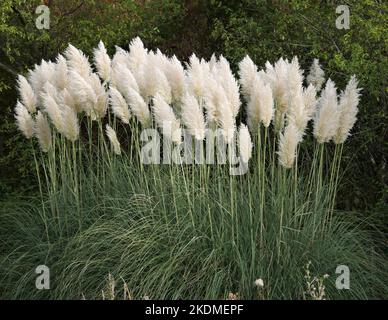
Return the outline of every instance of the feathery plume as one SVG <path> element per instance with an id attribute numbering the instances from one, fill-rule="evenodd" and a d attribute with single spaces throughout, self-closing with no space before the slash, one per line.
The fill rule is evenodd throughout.
<path id="1" fill-rule="evenodd" d="M 217 78 L 220 82 L 224 89 L 231 109 L 234 117 L 236 117 L 240 109 L 241 104 L 239 90 L 239 85 L 233 74 L 228 61 L 221 55 L 217 64 L 216 63 L 217 74 Z"/>
<path id="2" fill-rule="evenodd" d="M 80 106 L 76 103 L 75 99 L 71 93 L 65 88 L 61 93 L 61 104 L 64 104 L 72 108 L 75 112 L 79 113 L 82 111 Z"/>
<path id="3" fill-rule="evenodd" d="M 98 73 L 102 80 L 107 82 L 110 80 L 111 60 L 108 54 L 103 42 L 101 41 L 100 41 L 97 49 L 94 49 L 94 62 L 96 66 L 97 70 Z"/>
<path id="4" fill-rule="evenodd" d="M 82 51 L 74 47 L 73 45 L 69 44 L 68 48 L 65 51 L 65 55 L 67 59 L 68 67 L 71 69 L 76 70 L 79 74 L 79 75 L 85 79 L 89 79 L 88 78 L 92 72 L 92 69 L 89 62 L 87 57 L 86 57 Z"/>
<path id="5" fill-rule="evenodd" d="M 205 136 L 205 129 L 206 131 L 204 116 L 202 110 L 197 101 L 196 98 L 188 93 L 186 93 L 182 100 L 183 107 L 182 105 L 182 111 L 181 115 L 182 121 L 188 129 L 190 134 L 194 136 L 196 140 L 204 140 Z"/>
<path id="6" fill-rule="evenodd" d="M 56 60 L 55 69 L 55 75 L 54 80 L 56 88 L 61 91 L 65 89 L 67 85 L 68 77 L 68 69 L 66 59 L 60 54 L 59 54 Z"/>
<path id="7" fill-rule="evenodd" d="M 44 110 L 47 114 L 57 130 L 62 133 L 63 131 L 63 124 L 61 108 L 57 102 L 53 97 L 53 96 L 46 92 L 42 94 L 42 98 Z"/>
<path id="8" fill-rule="evenodd" d="M 181 63 L 175 55 L 170 59 L 169 58 L 168 63 L 165 68 L 165 74 L 168 80 L 170 87 L 171 87 L 172 99 L 173 102 L 180 102 L 183 95 L 186 89 L 185 77 L 186 79 L 185 71 Z"/>
<path id="9" fill-rule="evenodd" d="M 118 63 L 113 67 L 112 71 L 111 80 L 111 84 L 120 91 L 121 94 L 126 98 L 128 98 L 130 88 L 131 89 L 132 89 L 138 92 L 139 92 L 139 87 L 135 78 L 129 68 L 124 65 L 125 64 Z"/>
<path id="10" fill-rule="evenodd" d="M 294 124 L 294 123 L 290 122 L 285 128 L 284 133 L 280 133 L 279 148 L 277 152 L 279 156 L 279 160 L 280 164 L 286 168 L 291 168 L 294 163 L 295 159 L 297 155 L 297 145 L 301 140 L 302 134 Z"/>
<path id="11" fill-rule="evenodd" d="M 118 67 L 116 66 L 120 64 L 121 64 L 127 67 L 128 68 L 130 68 L 129 57 L 129 52 L 128 52 L 120 47 L 119 46 L 115 46 L 116 51 L 112 59 L 111 64 L 112 68 Z"/>
<path id="12" fill-rule="evenodd" d="M 67 139 L 73 142 L 74 142 L 78 139 L 79 135 L 80 127 L 79 129 L 79 124 L 76 112 L 71 108 L 69 106 L 63 105 L 62 106 L 62 129 L 63 133 Z"/>
<path id="13" fill-rule="evenodd" d="M 112 86 L 111 86 L 109 91 L 110 99 L 112 110 L 116 117 L 118 117 L 123 123 L 128 124 L 130 119 L 130 111 L 127 104 L 125 99 L 124 98 L 118 90 Z"/>
<path id="14" fill-rule="evenodd" d="M 314 116 L 316 111 L 317 99 L 316 97 L 317 91 L 314 85 L 310 84 L 308 87 L 303 89 L 303 99 L 308 119 L 309 120 L 311 120 Z"/>
<path id="15" fill-rule="evenodd" d="M 307 83 L 307 84 L 311 84 L 314 85 L 317 91 L 320 91 L 325 80 L 324 76 L 324 72 L 321 67 L 318 59 L 314 59 L 312 64 L 309 70 L 309 73 L 306 79 Z"/>
<path id="16" fill-rule="evenodd" d="M 350 134 L 350 131 L 354 125 L 357 119 L 358 107 L 359 102 L 360 98 L 360 94 L 361 88 L 357 88 L 358 82 L 354 74 L 349 81 L 344 91 L 341 93 L 339 105 L 339 125 L 336 133 L 334 137 L 335 144 L 343 143 L 347 139 Z"/>
<path id="17" fill-rule="evenodd" d="M 169 105 L 172 101 L 172 94 L 170 85 L 168 80 L 163 70 L 163 63 L 159 62 L 162 60 L 155 53 L 151 52 L 148 55 L 148 60 L 144 72 L 144 83 L 146 84 L 144 89 L 145 91 L 144 93 L 147 100 L 152 99 L 158 92 L 162 97 Z"/>
<path id="18" fill-rule="evenodd" d="M 226 143 L 231 144 L 234 137 L 235 131 L 235 118 L 232 112 L 227 104 L 222 104 L 218 106 L 219 108 L 219 124 L 220 122 L 223 137 Z"/>
<path id="19" fill-rule="evenodd" d="M 129 46 L 129 50 L 128 61 L 130 68 L 131 71 L 134 72 L 142 65 L 146 64 L 147 60 L 147 53 L 148 55 L 147 49 L 144 48 L 144 44 L 143 43 L 139 37 L 135 37 L 130 43 Z"/>
<path id="20" fill-rule="evenodd" d="M 102 118 L 106 115 L 108 95 L 103 84 L 101 83 L 100 79 L 96 73 L 92 73 L 90 77 L 90 83 L 94 91 L 96 98 L 96 102 L 93 106 L 93 113 L 96 118 Z"/>
<path id="21" fill-rule="evenodd" d="M 40 111 L 38 111 L 34 128 L 34 133 L 38 140 L 40 147 L 43 152 L 48 152 L 50 149 L 52 145 L 52 138 L 50 126 L 48 121 L 45 115 Z"/>
<path id="22" fill-rule="evenodd" d="M 107 124 L 106 125 L 106 134 L 113 148 L 114 153 L 118 155 L 122 154 L 121 153 L 121 149 L 120 144 L 117 137 L 116 133 L 112 127 Z"/>
<path id="23" fill-rule="evenodd" d="M 181 143 L 181 136 L 180 121 L 176 117 L 172 109 L 166 102 L 162 96 L 158 92 L 153 99 L 153 112 L 156 123 L 162 130 L 164 134 L 167 130 L 171 135 L 166 137 L 166 138 L 177 144 Z"/>
<path id="24" fill-rule="evenodd" d="M 195 96 L 200 103 L 204 95 L 204 91 L 206 90 L 206 86 L 208 75 L 209 77 L 210 68 L 205 62 L 198 59 L 195 54 L 192 54 L 189 59 L 189 63 L 187 69 L 187 79 L 186 77 L 187 84 L 187 88 L 190 94 Z"/>
<path id="25" fill-rule="evenodd" d="M 250 134 L 248 129 L 246 125 L 245 124 L 241 124 L 239 130 L 239 146 L 240 156 L 242 160 L 244 163 L 248 163 L 252 155 L 252 149 L 253 147 Z"/>
<path id="26" fill-rule="evenodd" d="M 22 104 L 26 107 L 29 112 L 34 113 L 36 110 L 36 104 L 37 102 L 36 97 L 33 90 L 31 86 L 25 77 L 19 74 L 17 82 L 18 84 L 18 89 L 20 96 Z"/>
<path id="27" fill-rule="evenodd" d="M 151 114 L 149 110 L 148 106 L 144 100 L 139 93 L 131 88 L 129 88 L 127 99 L 133 113 L 142 125 L 143 127 L 147 127 L 150 125 L 151 121 Z"/>
<path id="28" fill-rule="evenodd" d="M 74 70 L 70 70 L 69 75 L 68 91 L 72 93 L 75 101 L 81 108 L 86 114 L 94 119 L 95 115 L 93 109 L 97 102 L 97 97 L 93 88 L 91 85 L 91 79 L 89 75 L 88 81 L 83 78 L 79 73 Z"/>
<path id="29" fill-rule="evenodd" d="M 308 110 L 305 106 L 304 102 L 303 89 L 303 74 L 300 68 L 299 63 L 297 57 L 294 57 L 288 67 L 287 80 L 288 113 L 289 119 L 287 120 L 294 122 L 294 123 L 298 129 L 303 135 L 306 128 L 307 124 L 310 119 L 308 114 Z"/>
<path id="30" fill-rule="evenodd" d="M 314 121 L 314 135 L 319 143 L 329 142 L 334 136 L 338 128 L 339 120 L 338 106 L 336 88 L 334 82 L 329 78 L 326 83 L 325 87 L 322 91 L 321 96 L 318 103 L 318 109 Z"/>
<path id="31" fill-rule="evenodd" d="M 229 123 L 234 122 L 234 118 L 233 113 L 228 103 L 224 89 L 220 83 L 216 81 L 216 80 L 212 74 L 207 75 L 203 94 L 203 98 L 206 111 L 206 116 L 207 122 L 210 127 L 214 128 L 220 125 L 224 127 L 224 136 L 226 136 L 228 128 Z M 233 130 L 233 127 L 228 129 Z M 220 123 L 223 122 L 223 124 Z"/>
<path id="32" fill-rule="evenodd" d="M 238 72 L 240 80 L 239 80 L 241 85 L 242 93 L 244 97 L 248 103 L 251 98 L 252 92 L 252 88 L 257 72 L 257 66 L 256 66 L 248 55 L 246 55 L 243 60 L 239 63 L 239 72 Z"/>
<path id="33" fill-rule="evenodd" d="M 19 129 L 26 138 L 29 139 L 33 136 L 33 132 L 34 122 L 30 114 L 27 109 L 22 103 L 18 101 L 16 106 L 15 109 L 15 118 Z"/>
<path id="34" fill-rule="evenodd" d="M 40 65 L 35 65 L 34 71 L 29 69 L 28 80 L 31 85 L 36 96 L 37 101 L 37 105 L 41 105 L 41 93 L 46 82 L 51 82 L 49 83 L 55 84 L 55 64 L 50 61 L 48 63 L 43 59 Z"/>
<path id="35" fill-rule="evenodd" d="M 288 67 L 289 63 L 288 60 L 284 60 L 283 58 L 280 58 L 273 67 L 268 61 L 266 64 L 266 72 L 267 78 L 271 86 L 273 93 L 274 98 L 276 102 L 276 106 L 279 114 L 284 114 L 287 110 L 287 79 Z"/>
<path id="36" fill-rule="evenodd" d="M 265 127 L 269 126 L 274 114 L 274 103 L 272 94 L 272 90 L 269 84 L 265 84 L 261 78 L 257 73 L 252 81 L 251 98 L 247 105 L 248 124 L 252 131 L 256 132 L 260 121 L 262 122 Z"/>

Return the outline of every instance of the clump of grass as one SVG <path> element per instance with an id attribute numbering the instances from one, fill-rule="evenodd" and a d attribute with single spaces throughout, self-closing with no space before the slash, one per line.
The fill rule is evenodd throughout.
<path id="1" fill-rule="evenodd" d="M 157 299 L 199 298 L 226 299 L 232 291 L 243 299 L 303 299 L 305 290 L 304 267 L 309 260 L 313 262 L 314 274 L 333 274 L 337 265 L 346 263 L 352 272 L 351 290 L 337 290 L 333 281 L 324 285 L 329 298 L 373 298 L 386 294 L 383 270 L 385 260 L 374 249 L 376 245 L 363 230 L 365 222 L 352 215 L 334 215 L 335 197 L 340 179 L 342 147 L 356 118 L 359 90 L 353 77 L 338 101 L 334 83 L 329 78 L 317 101 L 317 90 L 322 84 L 322 75 L 314 61 L 315 78 L 310 76 L 308 88 L 303 86 L 303 74 L 296 57 L 291 61 L 281 59 L 259 71 L 248 56 L 240 63 L 240 82 L 247 110 L 247 126 L 236 121 L 241 106 L 239 85 L 224 57 L 207 62 L 192 55 L 186 71 L 175 57 L 169 59 L 160 52 L 148 52 L 138 38 L 130 43 L 130 53 L 118 48 L 112 61 L 101 42 L 95 53 L 96 74 L 83 53 L 71 45 L 56 63 L 44 62 L 30 72 L 29 81 L 20 81 L 22 103 L 18 103 L 16 116 L 20 129 L 33 144 L 31 127 L 42 148 L 34 148 L 40 198 L 3 204 L 0 217 L 0 237 L 4 250 L 0 257 L 1 296 L 14 298 L 93 299 L 115 297 L 115 290 L 103 288 L 107 273 L 116 279 L 123 279 L 134 297 L 150 296 Z M 159 128 L 163 135 L 163 157 L 173 158 L 177 146 L 182 146 L 182 123 L 197 144 L 188 151 L 201 150 L 199 160 L 212 154 L 205 143 L 219 130 L 218 140 L 227 152 L 212 162 L 188 163 L 181 160 L 175 164 L 145 163 L 142 158 L 143 129 Z M 41 291 L 34 289 L 34 267 L 46 264 L 51 270 L 51 290 Z M 237 135 L 242 174 L 234 175 L 232 160 Z M 314 118 L 314 150 L 306 149 L 303 141 L 310 129 L 307 123 Z M 327 151 L 331 139 L 336 143 L 333 158 Z M 261 278 L 265 285 L 260 292 L 254 281 Z"/>

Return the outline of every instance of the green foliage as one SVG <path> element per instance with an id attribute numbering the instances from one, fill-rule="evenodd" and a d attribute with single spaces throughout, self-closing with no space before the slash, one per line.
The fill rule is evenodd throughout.
<path id="1" fill-rule="evenodd" d="M 245 176 L 229 177 L 228 166 L 149 166 L 142 168 L 137 161 L 126 156 L 111 158 L 100 154 L 100 158 L 95 159 L 83 169 L 77 166 L 80 188 L 75 196 L 72 177 L 67 171 L 68 160 L 56 172 L 62 183 L 54 194 L 45 194 L 41 203 L 39 199 L 28 199 L 2 203 L 0 211 L 0 240 L 3 249 L 0 254 L 0 297 L 15 299 L 101 299 L 101 291 L 106 289 L 105 279 L 109 274 L 124 281 L 134 297 L 148 296 L 152 299 L 225 299 L 231 291 L 241 298 L 257 299 L 303 299 L 306 288 L 305 265 L 311 260 L 311 275 L 330 275 L 325 281 L 327 299 L 349 299 L 384 298 L 387 294 L 385 260 L 378 252 L 380 244 L 372 240 L 370 233 L 363 230 L 373 227 L 370 220 L 357 218 L 354 212 L 334 217 L 329 226 L 324 223 L 330 201 L 327 183 L 307 202 L 305 196 L 309 191 L 308 184 L 301 175 L 296 186 L 292 172 L 276 169 L 274 182 L 270 181 L 271 166 L 267 169 L 264 190 L 260 180 L 262 170 L 253 165 Z M 351 290 L 336 290 L 335 285 L 335 267 L 344 263 L 351 269 Z M 49 266 L 51 273 L 50 290 L 36 290 L 34 269 L 41 264 Z M 264 279 L 264 288 L 255 288 L 254 281 L 258 278 Z M 259 231 L 262 220 L 264 224 L 263 232 Z M 262 219 L 259 209 L 264 204 Z M 259 196 L 265 194 L 265 202 Z"/>

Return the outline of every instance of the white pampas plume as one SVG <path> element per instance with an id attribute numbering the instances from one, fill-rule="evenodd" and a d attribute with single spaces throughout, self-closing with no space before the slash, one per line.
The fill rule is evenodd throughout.
<path id="1" fill-rule="evenodd" d="M 317 100 L 316 95 L 317 91 L 315 86 L 311 84 L 308 87 L 303 89 L 303 99 L 306 112 L 308 119 L 309 120 L 313 118 L 315 114 L 316 110 Z"/>
<path id="2" fill-rule="evenodd" d="M 62 133 L 63 131 L 63 124 L 61 108 L 53 96 L 46 92 L 42 94 L 42 99 L 44 110 L 48 115 L 51 121 L 54 125 L 57 130 Z"/>
<path id="3" fill-rule="evenodd" d="M 180 121 L 176 117 L 174 113 L 172 108 L 167 104 L 161 95 L 158 92 L 153 99 L 153 112 L 156 123 L 163 133 L 167 132 L 171 133 L 166 138 L 177 144 L 181 143 L 181 136 Z"/>
<path id="4" fill-rule="evenodd" d="M 94 115 L 98 118 L 102 118 L 106 115 L 107 107 L 107 103 L 108 95 L 103 84 L 101 83 L 100 79 L 96 73 L 92 73 L 90 77 L 90 82 L 93 89 L 95 93 L 96 98 L 96 102 L 93 106 L 93 111 Z"/>
<path id="5" fill-rule="evenodd" d="M 242 160 L 244 163 L 248 163 L 252 155 L 252 149 L 253 147 L 250 134 L 248 129 L 246 125 L 245 124 L 241 124 L 239 130 L 239 146 L 240 156 Z"/>
<path id="6" fill-rule="evenodd" d="M 240 109 L 241 104 L 239 90 L 239 85 L 233 74 L 228 61 L 221 55 L 219 60 L 216 65 L 217 73 L 217 78 L 221 83 L 224 89 L 229 103 L 233 113 L 234 117 L 236 117 Z"/>
<path id="7" fill-rule="evenodd" d="M 321 67 L 318 59 L 314 59 L 312 64 L 309 70 L 309 73 L 306 79 L 307 83 L 307 84 L 311 84 L 314 85 L 317 91 L 321 91 L 320 90 L 325 80 L 324 76 L 324 72 Z"/>
<path id="8" fill-rule="evenodd" d="M 121 94 L 126 98 L 128 98 L 129 90 L 132 89 L 138 92 L 139 92 L 139 87 L 135 78 L 129 68 L 124 65 L 125 64 L 118 63 L 113 67 L 112 71 L 111 80 L 111 84 L 120 91 Z"/>
<path id="9" fill-rule="evenodd" d="M 61 104 L 64 104 L 70 107 L 76 112 L 78 113 L 82 111 L 80 106 L 76 103 L 75 99 L 71 93 L 65 88 L 61 93 Z"/>
<path id="10" fill-rule="evenodd" d="M 274 114 L 274 103 L 272 94 L 272 90 L 269 84 L 265 84 L 261 78 L 257 73 L 252 82 L 252 88 L 251 97 L 247 105 L 248 124 L 252 131 L 256 132 L 260 121 L 265 127 L 269 126 Z"/>
<path id="11" fill-rule="evenodd" d="M 161 61 L 160 55 L 159 58 L 155 53 L 151 52 L 148 54 L 147 63 L 144 72 L 144 79 L 145 87 L 143 88 L 145 91 L 144 93 L 147 100 L 151 99 L 153 97 L 158 93 L 162 96 L 165 101 L 169 104 L 172 102 L 172 97 L 171 88 L 168 80 L 163 70 L 164 65 Z"/>
<path id="12" fill-rule="evenodd" d="M 17 79 L 18 89 L 19 93 L 22 104 L 26 107 L 29 112 L 34 113 L 36 110 L 36 106 L 37 100 L 34 92 L 31 86 L 25 77 L 21 75 L 18 75 L 18 81 Z"/>
<path id="13" fill-rule="evenodd" d="M 61 106 L 62 110 L 62 131 L 66 138 L 73 142 L 74 142 L 78 139 L 80 130 L 78 121 L 77 114 L 73 109 L 68 106 L 64 105 Z"/>
<path id="14" fill-rule="evenodd" d="M 148 106 L 144 100 L 139 93 L 131 88 L 129 88 L 127 99 L 133 113 L 142 125 L 143 127 L 147 127 L 150 125 L 151 121 L 151 114 L 149 110 Z"/>
<path id="15" fill-rule="evenodd" d="M 305 106 L 304 102 L 303 89 L 303 74 L 300 68 L 299 63 L 297 57 L 294 57 L 292 61 L 288 67 L 287 79 L 287 83 L 288 111 L 289 121 L 293 121 L 299 131 L 303 134 L 307 126 L 307 124 L 310 119 L 308 114 L 308 110 Z"/>
<path id="16" fill-rule="evenodd" d="M 50 149 L 52 145 L 52 138 L 50 126 L 46 117 L 41 111 L 38 111 L 34 128 L 34 133 L 38 140 L 40 147 L 43 152 L 48 152 Z"/>
<path id="17" fill-rule="evenodd" d="M 228 105 L 228 101 L 226 97 L 225 91 L 221 85 L 221 84 L 216 81 L 212 74 L 208 74 L 206 78 L 205 86 L 203 92 L 203 98 L 204 104 L 206 111 L 206 116 L 207 122 L 210 127 L 215 127 L 220 124 L 221 109 L 222 105 L 225 109 L 228 109 L 228 114 L 233 116 L 231 109 Z"/>
<path id="18" fill-rule="evenodd" d="M 208 75 L 209 77 L 210 67 L 205 62 L 198 59 L 195 54 L 192 54 L 189 59 L 189 63 L 187 67 L 187 79 L 186 77 L 187 84 L 187 88 L 190 94 L 195 96 L 199 102 L 201 101 L 204 95 L 204 91 L 206 90 L 206 84 Z"/>
<path id="19" fill-rule="evenodd" d="M 220 122 L 223 137 L 226 143 L 231 144 L 234 136 L 235 130 L 235 118 L 232 111 L 231 111 L 229 106 L 226 104 L 221 104 L 219 107 L 219 124 Z"/>
<path id="20" fill-rule="evenodd" d="M 33 132 L 34 122 L 30 114 L 27 109 L 23 104 L 18 101 L 16 106 L 15 109 L 15 118 L 19 129 L 26 138 L 29 139 L 33 136 Z"/>
<path id="21" fill-rule="evenodd" d="M 87 82 L 79 73 L 74 70 L 70 70 L 69 75 L 68 91 L 72 93 L 75 101 L 81 108 L 86 114 L 94 119 L 95 117 L 93 109 L 97 102 L 97 97 L 93 88 L 91 85 L 90 75 Z"/>
<path id="22" fill-rule="evenodd" d="M 40 65 L 35 65 L 35 69 L 29 71 L 28 79 L 33 89 L 36 96 L 37 101 L 37 105 L 41 105 L 41 93 L 46 82 L 51 82 L 49 83 L 55 84 L 55 64 L 49 61 L 48 63 L 43 59 Z"/>
<path id="23" fill-rule="evenodd" d="M 168 80 L 170 87 L 171 87 L 172 99 L 173 102 L 180 102 L 183 95 L 186 89 L 186 81 L 185 83 L 186 78 L 185 71 L 181 63 L 175 55 L 170 59 L 169 58 L 168 63 L 165 68 L 165 74 Z"/>
<path id="24" fill-rule="evenodd" d="M 128 52 L 120 47 L 119 46 L 115 46 L 116 51 L 113 57 L 111 62 L 111 66 L 112 68 L 117 67 L 118 64 L 121 64 L 127 67 L 128 68 L 130 68 L 129 57 L 129 52 Z"/>
<path id="25" fill-rule="evenodd" d="M 139 37 L 136 37 L 130 42 L 129 47 L 129 52 L 128 61 L 130 68 L 132 72 L 135 72 L 139 67 L 147 62 L 147 53 L 148 55 L 147 49 L 144 48 L 144 44 L 143 43 Z"/>
<path id="26" fill-rule="evenodd" d="M 112 86 L 111 86 L 109 91 L 110 99 L 112 110 L 116 117 L 118 117 L 123 123 L 128 124 L 130 119 L 131 114 L 126 101 L 124 98 L 117 89 Z"/>
<path id="27" fill-rule="evenodd" d="M 77 71 L 84 79 L 88 79 L 88 78 L 92 72 L 92 69 L 87 57 L 86 57 L 82 51 L 74 47 L 73 45 L 69 44 L 68 48 L 65 51 L 65 55 L 67 59 L 68 66 L 69 68 Z"/>
<path id="28" fill-rule="evenodd" d="M 204 117 L 201 106 L 200 107 L 196 98 L 188 93 L 186 93 L 182 100 L 182 105 L 183 103 L 181 114 L 182 121 L 188 129 L 189 133 L 194 136 L 196 140 L 204 140 L 205 136 L 205 131 L 206 129 Z"/>
<path id="29" fill-rule="evenodd" d="M 116 133 L 112 127 L 107 124 L 106 125 L 106 134 L 113 148 L 114 153 L 118 155 L 122 154 L 121 153 L 121 149 L 120 144 L 117 137 Z"/>
<path id="30" fill-rule="evenodd" d="M 63 90 L 66 88 L 68 79 L 68 69 L 66 60 L 63 56 L 59 54 L 56 60 L 55 69 L 55 76 L 54 81 L 55 79 L 55 85 L 58 90 Z"/>
<path id="31" fill-rule="evenodd" d="M 314 135 L 319 143 L 322 143 L 330 141 L 336 133 L 338 128 L 339 120 L 338 106 L 336 88 L 334 82 L 329 78 L 326 83 L 325 87 L 322 91 L 321 96 L 318 103 L 318 109 L 316 115 L 314 119 Z"/>
<path id="32" fill-rule="evenodd" d="M 339 124 L 334 140 L 336 144 L 343 143 L 347 139 L 350 134 L 350 131 L 354 125 L 357 119 L 358 107 L 359 102 L 360 98 L 360 94 L 361 88 L 357 88 L 358 82 L 354 74 L 349 81 L 344 91 L 341 93 L 339 105 L 339 111 L 340 115 L 339 120 Z"/>
<path id="33" fill-rule="evenodd" d="M 291 168 L 294 163 L 295 159 L 297 155 L 297 146 L 299 142 L 300 142 L 302 138 L 302 134 L 294 124 L 294 123 L 290 122 L 285 128 L 284 133 L 280 133 L 279 148 L 277 152 L 279 156 L 279 160 L 280 164 L 286 168 Z"/>
<path id="34" fill-rule="evenodd" d="M 239 80 L 241 85 L 242 93 L 244 97 L 247 102 L 251 99 L 252 89 L 253 84 L 257 73 L 257 66 L 256 66 L 248 55 L 246 55 L 243 60 L 239 63 Z"/>
<path id="35" fill-rule="evenodd" d="M 97 69 L 97 71 L 102 80 L 106 81 L 107 82 L 110 80 L 111 60 L 108 54 L 103 42 L 101 41 L 100 41 L 97 49 L 94 49 L 94 62 Z"/>
<path id="36" fill-rule="evenodd" d="M 285 59 L 281 58 L 276 62 L 274 68 L 268 61 L 266 64 L 266 73 L 267 77 L 266 77 L 270 84 L 272 89 L 274 98 L 276 102 L 276 106 L 279 114 L 284 114 L 287 110 L 287 79 L 288 67 L 289 63 L 288 60 L 283 60 Z"/>

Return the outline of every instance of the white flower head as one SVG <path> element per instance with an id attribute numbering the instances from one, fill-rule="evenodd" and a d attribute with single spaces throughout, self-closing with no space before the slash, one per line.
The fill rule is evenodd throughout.
<path id="1" fill-rule="evenodd" d="M 113 128 L 108 124 L 106 124 L 106 134 L 110 142 L 114 152 L 116 155 L 120 155 L 121 153 L 121 147 L 117 137 L 117 135 Z"/>
<path id="2" fill-rule="evenodd" d="M 111 60 L 104 45 L 102 41 L 100 41 L 97 49 L 94 49 L 94 62 L 96 66 L 98 74 L 104 81 L 108 81 L 110 80 Z"/>
<path id="3" fill-rule="evenodd" d="M 320 91 L 325 80 L 324 76 L 324 72 L 321 67 L 318 59 L 314 59 L 309 71 L 309 73 L 306 79 L 307 83 L 309 84 L 313 84 L 317 91 Z"/>
<path id="4" fill-rule="evenodd" d="M 30 139 L 33 135 L 34 120 L 32 118 L 26 107 L 21 103 L 18 101 L 16 106 L 15 109 L 15 116 L 17 124 L 17 125 L 19 129 L 27 139 Z"/>
<path id="5" fill-rule="evenodd" d="M 239 130 L 239 148 L 241 160 L 245 163 L 248 163 L 252 155 L 252 149 L 253 147 L 251 137 L 248 128 L 245 124 L 241 124 Z"/>
<path id="6" fill-rule="evenodd" d="M 259 287 L 260 288 L 264 287 L 264 281 L 260 278 L 259 278 L 255 280 L 255 286 Z"/>
<path id="7" fill-rule="evenodd" d="M 24 76 L 20 75 L 19 74 L 17 84 L 18 82 L 18 90 L 20 95 L 21 103 L 27 108 L 29 112 L 33 113 L 36 111 L 36 107 L 37 101 L 34 91 L 31 86 L 30 84 Z"/>

